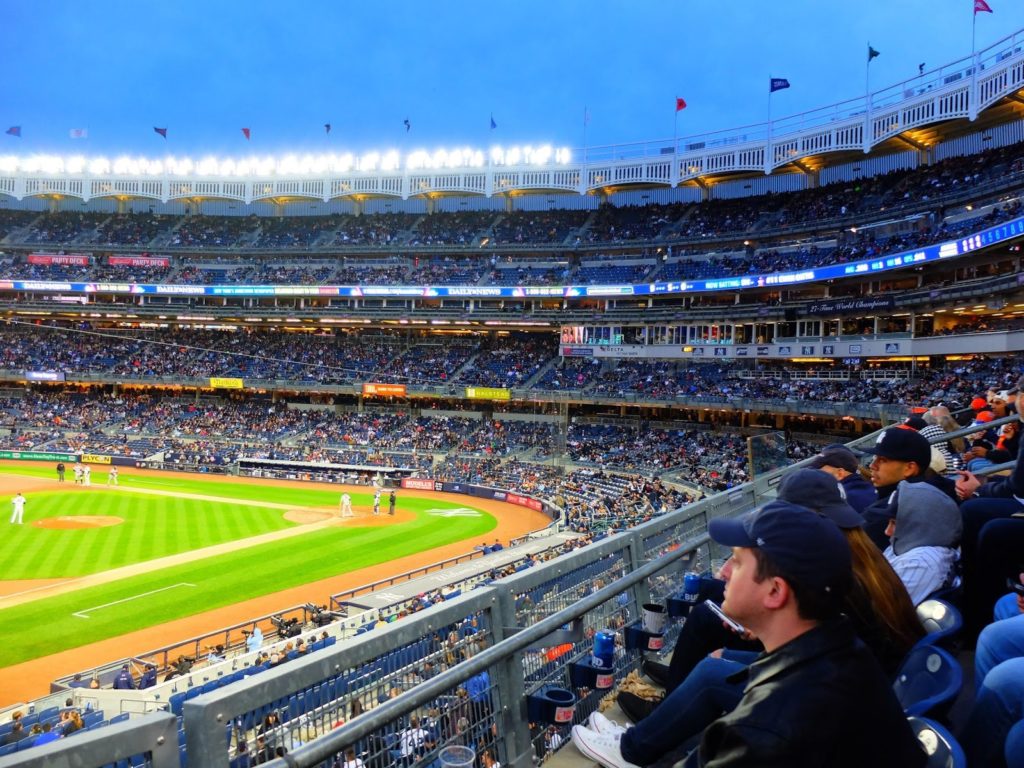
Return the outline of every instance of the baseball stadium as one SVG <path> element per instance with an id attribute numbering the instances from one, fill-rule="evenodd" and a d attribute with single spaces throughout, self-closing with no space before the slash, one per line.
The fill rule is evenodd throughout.
<path id="1" fill-rule="evenodd" d="M 740 551 L 771 547 L 751 531 L 776 512 L 809 563 L 840 547 L 854 585 L 829 620 L 855 626 L 849 657 L 884 681 L 871 713 L 897 712 L 890 751 L 906 736 L 914 757 L 873 763 L 869 743 L 820 746 L 829 765 L 1021 766 L 1024 713 L 1004 703 L 1023 689 L 1024 467 L 1018 475 L 1024 352 L 1024 29 L 981 50 L 860 98 L 767 123 L 695 137 L 579 150 L 542 146 L 397 155 L 313 155 L 274 162 L 0 156 L 0 494 L 11 507 L 0 544 L 0 765 L 418 768 L 562 765 L 757 765 L 758 739 L 740 745 L 738 763 L 710 760 L 730 720 L 754 707 L 740 687 L 702 713 L 672 701 L 698 702 L 739 668 L 756 680 L 775 651 L 773 623 L 808 594 L 787 584 L 777 609 L 740 613 Z M 836 732 L 818 715 L 819 740 Z"/>

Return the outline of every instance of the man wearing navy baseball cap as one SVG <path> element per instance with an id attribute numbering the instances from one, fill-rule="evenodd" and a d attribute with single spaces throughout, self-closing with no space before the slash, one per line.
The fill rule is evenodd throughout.
<path id="1" fill-rule="evenodd" d="M 940 475 L 928 475 L 928 468 L 931 461 L 931 448 L 928 440 L 915 430 L 904 425 L 887 429 L 880 433 L 873 446 L 858 449 L 863 453 L 875 456 L 870 465 L 871 481 L 879 495 L 876 501 L 862 510 L 865 521 L 865 531 L 882 551 L 890 545 L 885 532 L 889 520 L 896 518 L 899 482 L 906 481 L 910 483 L 928 482 L 947 494 L 953 501 L 958 502 L 955 483 L 951 480 Z"/>
<path id="2" fill-rule="evenodd" d="M 781 765 L 785 766 L 907 768 L 924 765 L 926 759 L 878 662 L 856 638 L 847 620 L 840 616 L 844 596 L 852 582 L 851 552 L 845 538 L 835 523 L 803 507 L 778 500 L 740 519 L 714 519 L 708 527 L 712 540 L 732 548 L 732 567 L 728 577 L 722 609 L 758 637 L 767 651 L 747 668 L 745 694 L 734 710 L 712 723 L 703 734 L 699 748 L 685 759 L 684 767 L 717 766 Z"/>

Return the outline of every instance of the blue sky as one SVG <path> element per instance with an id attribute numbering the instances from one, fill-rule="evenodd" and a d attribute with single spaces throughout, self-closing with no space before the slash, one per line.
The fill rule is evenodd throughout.
<path id="1" fill-rule="evenodd" d="M 736 0 L 732 2 L 620 0 L 374 3 L 187 0 L 173 2 L 121 1 L 0 0 L 0 154 L 49 153 L 218 156 L 328 151 L 333 152 L 548 143 L 576 148 L 584 144 L 583 108 L 591 113 L 585 141 L 592 146 L 672 137 L 675 96 L 683 96 L 690 106 L 679 115 L 679 136 L 738 127 L 766 119 L 768 75 L 788 77 L 793 88 L 774 94 L 773 115 L 779 117 L 862 95 L 867 42 L 882 53 L 871 65 L 872 89 L 916 75 L 919 62 L 934 67 L 970 53 L 973 0 Z M 979 49 L 1024 27 L 1022 0 L 987 0 L 996 13 L 978 16 L 977 37 Z M 70 128 L 87 128 L 87 140 L 71 141 Z M 2 134 L 10 125 L 22 125 L 21 140 Z M 167 142 L 151 131 L 154 125 L 170 129 Z M 242 126 L 252 128 L 251 143 L 242 137 Z M 498 129 L 488 129 L 492 112 Z"/>

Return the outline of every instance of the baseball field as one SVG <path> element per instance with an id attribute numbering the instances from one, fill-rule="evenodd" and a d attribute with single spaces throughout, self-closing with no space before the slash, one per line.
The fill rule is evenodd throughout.
<path id="1" fill-rule="evenodd" d="M 507 537 L 541 527 L 546 519 L 532 511 L 495 502 L 423 491 L 399 490 L 395 516 L 387 515 L 387 493 L 382 498 L 381 516 L 372 515 L 372 493 L 365 488 L 122 469 L 117 487 L 107 487 L 107 470 L 95 467 L 90 488 L 74 484 L 70 471 L 60 484 L 51 465 L 0 464 L 0 496 L 5 502 L 0 541 L 0 683 L 5 670 L 46 661 L 46 657 L 147 629 L 156 629 L 201 613 L 209 630 L 238 620 L 217 610 L 268 603 L 256 616 L 298 604 L 289 590 L 315 584 L 318 588 L 305 599 L 326 602 L 328 584 L 334 592 L 414 567 L 410 555 L 424 564 L 472 549 L 473 545 L 498 533 Z M 26 498 L 24 525 L 8 523 L 12 497 L 20 491 Z M 355 518 L 337 516 L 340 493 L 351 492 Z M 120 656 L 145 652 L 159 643 L 141 647 L 125 647 Z M 501 516 L 516 517 L 516 532 L 500 525 Z M 52 668 L 49 679 L 76 669 Z M 191 635 L 177 633 L 163 638 L 169 643 Z"/>

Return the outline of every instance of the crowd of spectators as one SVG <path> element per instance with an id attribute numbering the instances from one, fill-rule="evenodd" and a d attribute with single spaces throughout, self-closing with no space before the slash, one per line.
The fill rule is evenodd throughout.
<path id="1" fill-rule="evenodd" d="M 471 285 L 479 283 L 492 269 L 486 260 L 479 257 L 464 257 L 458 258 L 446 255 L 426 258 L 414 257 L 412 268 L 405 281 L 414 285 L 435 285 L 440 284 Z"/>
<path id="2" fill-rule="evenodd" d="M 480 212 L 457 212 L 429 215 L 422 218 L 414 228 L 407 243 L 411 246 L 447 245 L 472 245 L 476 239 L 487 232 L 498 214 L 491 212 L 482 211 Z"/>
<path id="3" fill-rule="evenodd" d="M 495 387 L 521 387 L 546 364 L 554 358 L 557 352 L 557 344 L 555 338 L 523 334 L 515 334 L 499 337 L 483 348 L 459 376 L 458 383 Z"/>
<path id="4" fill-rule="evenodd" d="M 227 248 L 238 244 L 242 237 L 253 233 L 259 222 L 256 216 L 240 217 L 221 217 L 202 215 L 193 215 L 178 222 L 167 245 L 174 247 L 201 249 L 210 248 Z"/>
<path id="5" fill-rule="evenodd" d="M 91 241 L 100 244 L 127 245 L 146 245 L 152 241 L 163 231 L 170 227 L 173 221 L 172 217 L 149 213 L 126 213 L 113 215 L 97 227 Z"/>
<path id="6" fill-rule="evenodd" d="M 32 211 L 10 210 L 4 209 L 0 211 L 0 243 L 12 232 L 28 226 L 35 219 L 40 215 L 36 212 Z"/>
<path id="7" fill-rule="evenodd" d="M 913 207 L 944 216 L 942 201 L 989 182 L 1013 180 L 1024 170 L 1024 151 L 1020 143 L 967 156 L 949 158 L 931 165 L 794 192 L 734 199 L 717 199 L 699 203 L 633 206 L 602 205 L 597 211 L 442 212 L 424 216 L 404 213 L 277 217 L 192 215 L 183 217 L 145 213 L 108 214 L 104 213 L 3 211 L 0 217 L 0 241 L 15 230 L 27 228 L 19 243 L 61 246 L 74 244 L 164 246 L 198 249 L 246 246 L 280 250 L 338 246 L 469 246 L 485 237 L 491 248 L 509 244 L 561 245 L 571 236 L 577 244 L 645 242 L 684 239 L 704 240 L 809 225 L 824 221 L 837 230 L 844 229 L 842 222 L 852 217 Z"/>
<path id="8" fill-rule="evenodd" d="M 362 215 L 358 217 L 349 215 L 343 217 L 331 244 L 339 246 L 353 246 L 360 245 L 378 247 L 401 243 L 405 237 L 407 232 L 416 221 L 418 217 L 412 214 L 396 213 Z"/>
<path id="9" fill-rule="evenodd" d="M 493 227 L 491 245 L 495 246 L 525 244 L 530 243 L 559 245 L 573 232 L 580 228 L 590 215 L 588 211 L 553 211 L 531 212 L 518 211 L 505 214 Z"/>
<path id="10" fill-rule="evenodd" d="M 46 330 L 0 331 L 0 369 L 98 374 L 130 379 L 236 377 L 251 380 L 285 380 L 338 385 L 366 382 L 397 383 L 413 386 L 472 386 L 521 387 L 543 369 L 533 386 L 538 389 L 576 390 L 591 396 L 673 400 L 684 398 L 713 401 L 750 400 L 911 404 L 940 402 L 964 403 L 991 381 L 1009 381 L 1024 360 L 1019 354 L 973 358 L 909 370 L 897 363 L 866 376 L 844 368 L 815 370 L 759 361 L 758 367 L 668 360 L 606 360 L 559 357 L 555 336 L 516 334 L 485 339 L 423 339 L 410 345 L 401 335 L 315 334 L 293 334 L 261 330 L 230 332 L 199 331 L 78 333 L 78 329 Z M 875 377 L 885 369 L 890 377 Z"/>
<path id="11" fill-rule="evenodd" d="M 260 231 L 255 246 L 261 248 L 290 249 L 295 248 L 306 248 L 316 245 L 322 237 L 338 228 L 343 222 L 343 217 L 335 215 L 315 216 L 264 218 L 259 221 Z"/>
<path id="12" fill-rule="evenodd" d="M 45 243 L 50 244 L 70 244 L 81 239 L 95 229 L 107 218 L 106 214 L 71 212 L 60 212 L 58 213 L 43 213 L 33 220 L 28 230 L 24 236 L 24 243 L 29 244 Z"/>
<path id="13" fill-rule="evenodd" d="M 597 211 L 587 227 L 583 239 L 589 243 L 617 243 L 633 241 L 648 241 L 658 239 L 667 228 L 683 216 L 687 207 L 682 203 L 616 207 L 609 204 L 602 205 Z"/>
<path id="14" fill-rule="evenodd" d="M 616 424 L 570 424 L 566 440 L 566 453 L 574 462 L 625 471 L 645 473 L 660 473 L 671 470 L 682 470 L 688 482 L 721 490 L 748 481 L 745 438 L 739 435 L 720 433 L 708 430 L 682 429 L 666 429 L 651 425 L 624 426 Z"/>

